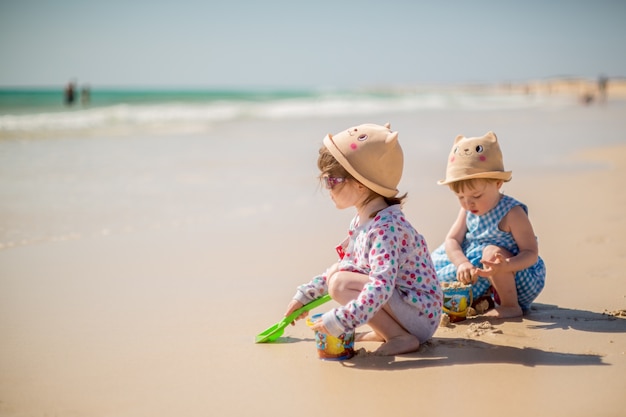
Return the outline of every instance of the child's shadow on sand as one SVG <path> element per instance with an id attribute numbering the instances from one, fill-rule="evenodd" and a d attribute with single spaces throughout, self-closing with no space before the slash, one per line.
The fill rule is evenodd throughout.
<path id="1" fill-rule="evenodd" d="M 393 356 L 375 356 L 367 354 L 359 354 L 350 360 L 341 363 L 344 367 L 358 369 L 404 370 L 408 369 L 429 368 L 435 366 L 490 364 L 502 363 L 507 364 L 514 364 L 533 367 L 538 366 L 588 366 L 609 365 L 603 362 L 601 355 L 551 352 L 539 349 L 526 347 L 522 348 L 496 345 L 478 340 L 466 339 L 435 339 L 418 352 L 419 356 L 405 357 L 400 361 Z M 465 353 L 459 356 L 459 348 L 466 349 L 471 349 L 471 354 Z"/>
<path id="2" fill-rule="evenodd" d="M 536 325 L 528 324 L 528 327 L 534 329 L 560 329 L 564 330 L 571 329 L 582 331 L 605 333 L 626 333 L 626 318 L 612 316 L 606 313 L 598 313 L 589 311 L 565 308 L 554 305 L 534 303 L 530 312 L 524 316 L 524 321 L 538 322 Z"/>
<path id="3" fill-rule="evenodd" d="M 402 370 L 459 365 L 494 364 L 516 364 L 530 367 L 541 366 L 601 366 L 609 364 L 603 362 L 601 355 L 551 352 L 535 348 L 525 347 L 521 348 L 491 344 L 483 341 L 463 338 L 435 338 L 419 349 L 418 353 L 408 356 L 401 356 L 402 360 L 396 360 L 396 357 L 381 357 L 359 352 L 355 357 L 348 361 L 342 362 L 343 367 L 358 369 Z M 466 352 L 459 355 L 459 349 L 471 350 L 471 355 Z"/>
<path id="4" fill-rule="evenodd" d="M 517 347 L 493 344 L 480 340 L 469 338 L 441 338 L 435 337 L 420 348 L 417 353 L 398 357 L 379 357 L 366 353 L 361 349 L 352 360 L 341 363 L 347 368 L 364 369 L 399 370 L 470 364 L 516 364 L 530 367 L 541 366 L 604 366 L 609 364 L 602 361 L 602 356 L 597 354 L 582 354 L 547 351 L 531 347 Z M 549 330 L 556 329 L 608 333 L 626 333 L 626 319 L 605 314 L 581 310 L 569 309 L 547 304 L 533 304 L 532 310 L 518 321 L 531 329 L 542 329 Z M 502 321 L 493 319 L 488 321 L 495 324 Z M 461 325 L 469 325 L 474 320 L 469 320 Z M 464 352 L 460 354 L 459 349 L 472 351 L 470 353 Z"/>

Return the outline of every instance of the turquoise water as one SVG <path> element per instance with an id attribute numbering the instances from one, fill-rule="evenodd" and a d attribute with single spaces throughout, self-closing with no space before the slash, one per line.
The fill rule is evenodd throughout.
<path id="1" fill-rule="evenodd" d="M 254 91 L 232 90 L 123 90 L 115 89 L 93 90 L 89 89 L 89 99 L 87 103 L 83 103 L 81 97 L 81 89 L 77 89 L 75 101 L 71 106 L 65 103 L 63 89 L 0 89 L 0 115 L 13 114 L 33 114 L 43 112 L 59 112 L 111 106 L 123 104 L 138 105 L 143 105 L 169 103 L 208 103 L 220 101 L 231 101 L 235 102 L 248 101 L 263 101 L 299 98 L 311 98 L 315 93 L 304 91 Z"/>
<path id="2" fill-rule="evenodd" d="M 570 106 L 571 101 L 535 96 L 496 93 L 488 91 L 455 91 L 447 88 L 406 91 L 329 91 L 295 90 L 122 90 L 90 88 L 89 101 L 83 103 L 79 89 L 72 105 L 64 104 L 63 89 L 0 89 L 0 138 L 44 136 L 97 135 L 149 133 L 165 130 L 169 133 L 183 133 L 205 131 L 219 123 L 246 120 L 285 120 L 336 117 L 346 116 L 360 118 L 383 113 L 410 114 L 427 110 L 443 111 L 456 110 L 480 111 Z"/>

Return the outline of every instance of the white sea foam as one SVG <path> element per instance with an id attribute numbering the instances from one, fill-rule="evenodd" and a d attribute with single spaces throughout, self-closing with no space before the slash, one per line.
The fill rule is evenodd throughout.
<path id="1" fill-rule="evenodd" d="M 122 132 L 165 128 L 169 131 L 186 130 L 210 126 L 215 123 L 244 119 L 287 119 L 307 117 L 328 117 L 352 115 L 365 115 L 388 112 L 404 113 L 428 110 L 467 110 L 478 111 L 485 110 L 527 108 L 544 106 L 560 106 L 566 104 L 555 99 L 515 95 L 458 94 L 451 93 L 422 93 L 418 94 L 378 95 L 366 94 L 324 95 L 308 97 L 275 99 L 262 101 L 256 100 L 227 100 L 200 102 L 177 101 L 148 104 L 120 104 L 101 107 L 31 114 L 10 114 L 0 115 L 0 133 L 4 136 L 75 131 L 96 133 L 113 129 Z"/>

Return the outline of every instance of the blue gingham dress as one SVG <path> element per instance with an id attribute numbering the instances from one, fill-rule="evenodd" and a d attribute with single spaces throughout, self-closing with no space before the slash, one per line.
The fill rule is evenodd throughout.
<path id="1" fill-rule="evenodd" d="M 519 249 L 511 234 L 500 230 L 498 226 L 504 216 L 514 207 L 520 205 L 527 214 L 528 212 L 527 206 L 511 197 L 503 195 L 497 206 L 484 215 L 478 216 L 468 211 L 466 215 L 467 232 L 462 247 L 464 254 L 474 266 L 482 268 L 481 260 L 483 249 L 488 245 L 495 245 L 503 248 L 515 255 L 519 254 Z M 519 306 L 526 311 L 542 290 L 545 283 L 546 269 L 543 260 L 539 257 L 537 262 L 528 268 L 517 272 L 515 277 Z M 432 252 L 432 258 L 439 282 L 453 282 L 457 280 L 456 275 L 457 271 L 455 265 L 450 262 L 445 251 L 445 243 Z M 475 299 L 486 294 L 491 285 L 487 278 L 479 277 L 477 283 L 473 285 L 473 295 Z"/>

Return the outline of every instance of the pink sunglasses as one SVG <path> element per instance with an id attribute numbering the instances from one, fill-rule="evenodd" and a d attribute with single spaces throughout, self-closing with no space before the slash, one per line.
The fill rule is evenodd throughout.
<path id="1" fill-rule="evenodd" d="M 342 183 L 346 181 L 346 178 L 342 177 L 334 177 L 326 175 L 325 174 L 322 178 L 326 189 L 331 189 L 338 184 Z"/>

